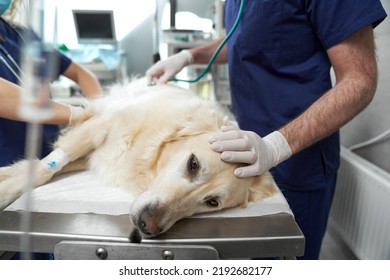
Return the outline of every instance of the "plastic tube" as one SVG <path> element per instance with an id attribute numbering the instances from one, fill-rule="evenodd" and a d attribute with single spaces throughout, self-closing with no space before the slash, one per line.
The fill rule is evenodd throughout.
<path id="1" fill-rule="evenodd" d="M 349 150 L 353 151 L 354 150 L 366 147 L 374 144 L 380 141 L 386 137 L 386 136 L 390 135 L 390 129 L 373 138 L 368 140 L 354 145 L 350 147 L 349 146 Z"/>
<path id="2" fill-rule="evenodd" d="M 53 35 L 50 39 L 55 39 L 57 13 L 47 8 L 45 0 L 29 0 L 27 3 L 27 12 L 23 20 L 23 25 L 27 27 L 23 33 L 19 33 L 20 39 L 24 44 L 22 51 L 21 75 L 22 83 L 21 102 L 19 108 L 19 114 L 29 122 L 27 126 L 26 149 L 26 153 L 25 157 L 30 160 L 27 177 L 28 179 L 24 187 L 24 200 L 25 208 L 21 220 L 21 231 L 23 232 L 20 243 L 20 251 L 23 259 L 31 259 L 31 211 L 33 202 L 31 194 L 34 186 L 35 178 L 36 162 L 34 159 L 40 154 L 40 150 L 42 139 L 42 126 L 40 123 L 52 115 L 52 111 L 50 99 L 50 85 L 57 72 L 58 65 L 56 52 L 52 43 L 45 41 L 49 38 L 46 33 L 47 26 L 54 26 Z M 44 11 L 49 12 L 53 17 L 54 22 L 48 22 L 46 12 L 46 18 Z M 47 1 L 56 7 L 53 1 Z"/>
<path id="3" fill-rule="evenodd" d="M 210 69 L 213 63 L 222 49 L 229 40 L 236 30 L 240 21 L 241 21 L 242 16 L 245 4 L 245 0 L 241 0 L 241 2 L 239 10 L 238 15 L 232 28 L 228 34 L 218 47 L 211 58 L 204 71 L 196 78 L 192 80 L 179 79 L 175 77 L 172 78 L 172 81 L 181 82 L 193 83 L 197 82 L 204 77 L 204 76 Z"/>

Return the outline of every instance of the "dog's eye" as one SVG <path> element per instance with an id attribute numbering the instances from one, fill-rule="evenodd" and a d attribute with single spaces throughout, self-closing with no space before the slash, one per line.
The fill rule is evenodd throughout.
<path id="1" fill-rule="evenodd" d="M 205 204 L 206 202 L 207 206 L 214 208 L 218 207 L 220 203 L 218 199 L 219 198 L 214 197 L 210 197 L 205 199 Z"/>
<path id="2" fill-rule="evenodd" d="M 195 155 L 192 154 L 189 159 L 187 164 L 187 168 L 189 175 L 193 176 L 196 175 L 200 167 L 198 160 Z"/>

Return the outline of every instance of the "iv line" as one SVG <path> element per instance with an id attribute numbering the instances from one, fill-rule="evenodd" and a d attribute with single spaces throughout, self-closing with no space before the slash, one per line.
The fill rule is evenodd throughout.
<path id="1" fill-rule="evenodd" d="M 241 0 L 241 2 L 237 18 L 232 28 L 228 34 L 218 47 L 216 51 L 214 53 L 207 65 L 205 69 L 196 79 L 190 80 L 179 79 L 175 77 L 172 78 L 172 81 L 181 82 L 194 83 L 199 81 L 210 69 L 213 63 L 221 50 L 234 33 L 236 30 L 238 25 L 241 20 L 244 8 L 245 2 L 245 0 Z"/>
<path id="2" fill-rule="evenodd" d="M 23 82 L 20 76 L 16 72 L 9 64 L 5 59 L 3 56 L 3 55 L 0 54 L 0 59 L 7 68 L 17 79 L 20 83 L 21 85 Z"/>
<path id="3" fill-rule="evenodd" d="M 8 59 L 10 60 L 20 73 L 22 73 L 22 69 L 20 68 L 18 64 L 8 51 L 1 45 L 0 44 L 0 49 L 4 52 Z"/>

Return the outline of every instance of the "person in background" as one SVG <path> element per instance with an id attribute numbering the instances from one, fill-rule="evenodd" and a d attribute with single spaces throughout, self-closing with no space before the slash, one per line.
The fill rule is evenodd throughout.
<path id="1" fill-rule="evenodd" d="M 318 259 L 334 192 L 339 161 L 339 128 L 348 122 L 368 105 L 374 97 L 377 84 L 377 69 L 373 29 L 387 16 L 379 0 L 296 0 L 292 1 L 278 0 L 247 0 L 242 18 L 236 31 L 216 59 L 216 63 L 228 63 L 233 111 L 241 128 L 222 127 L 221 132 L 210 137 L 211 149 L 219 153 L 223 161 L 247 164 L 235 170 L 234 174 L 238 177 L 256 176 L 270 170 L 288 202 L 305 237 L 305 252 L 301 259 Z M 206 45 L 182 51 L 152 66 L 146 73 L 148 83 L 166 83 L 184 67 L 192 63 L 207 64 L 223 38 Z M 225 23 L 228 33 L 237 17 L 241 1 L 227 0 L 225 6 Z M 335 73 L 335 86 L 331 83 L 330 70 L 332 66 Z"/>
<path id="2" fill-rule="evenodd" d="M 0 0 L 0 112 L 0 166 L 5 166 L 11 164 L 25 156 L 26 126 L 26 121 L 18 114 L 19 106 L 19 102 L 22 93 L 20 83 L 22 74 L 20 73 L 21 57 L 21 50 L 25 47 L 26 41 L 23 35 L 24 33 L 22 28 L 11 23 L 13 21 L 6 19 L 12 19 L 20 8 L 23 2 L 22 0 Z M 65 126 L 73 122 L 84 113 L 82 108 L 58 103 L 50 100 L 53 112 L 52 116 L 44 122 L 42 141 L 42 152 L 41 157 L 46 156 L 51 150 L 51 144 L 55 141 L 59 134 L 60 126 Z M 99 96 L 102 91 L 101 87 L 96 77 L 89 71 L 71 60 L 60 52 L 55 52 L 58 58 L 59 64 L 57 76 L 62 75 L 74 81 L 78 84 L 83 95 L 91 99 Z"/>

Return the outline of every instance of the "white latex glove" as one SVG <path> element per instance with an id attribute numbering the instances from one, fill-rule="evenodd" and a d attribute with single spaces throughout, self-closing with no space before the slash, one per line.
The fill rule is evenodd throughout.
<path id="1" fill-rule="evenodd" d="M 152 85 L 156 83 L 166 83 L 186 66 L 193 62 L 193 58 L 191 53 L 187 50 L 182 50 L 182 51 L 169 57 L 165 60 L 159 61 L 146 71 L 147 83 Z"/>
<path id="2" fill-rule="evenodd" d="M 80 119 L 85 116 L 85 110 L 83 107 L 79 106 L 75 106 L 69 105 L 70 112 L 70 116 L 68 125 L 70 126 L 75 124 Z"/>
<path id="3" fill-rule="evenodd" d="M 263 138 L 251 131 L 244 131 L 234 127 L 225 126 L 221 127 L 222 132 L 215 134 L 210 137 L 211 149 L 221 153 L 221 159 L 226 162 L 247 164 L 247 166 L 237 168 L 234 172 L 235 176 L 240 177 L 247 177 L 260 175 L 264 173 L 281 162 L 289 158 L 292 154 L 291 149 L 283 135 L 277 131 L 271 133 Z"/>

